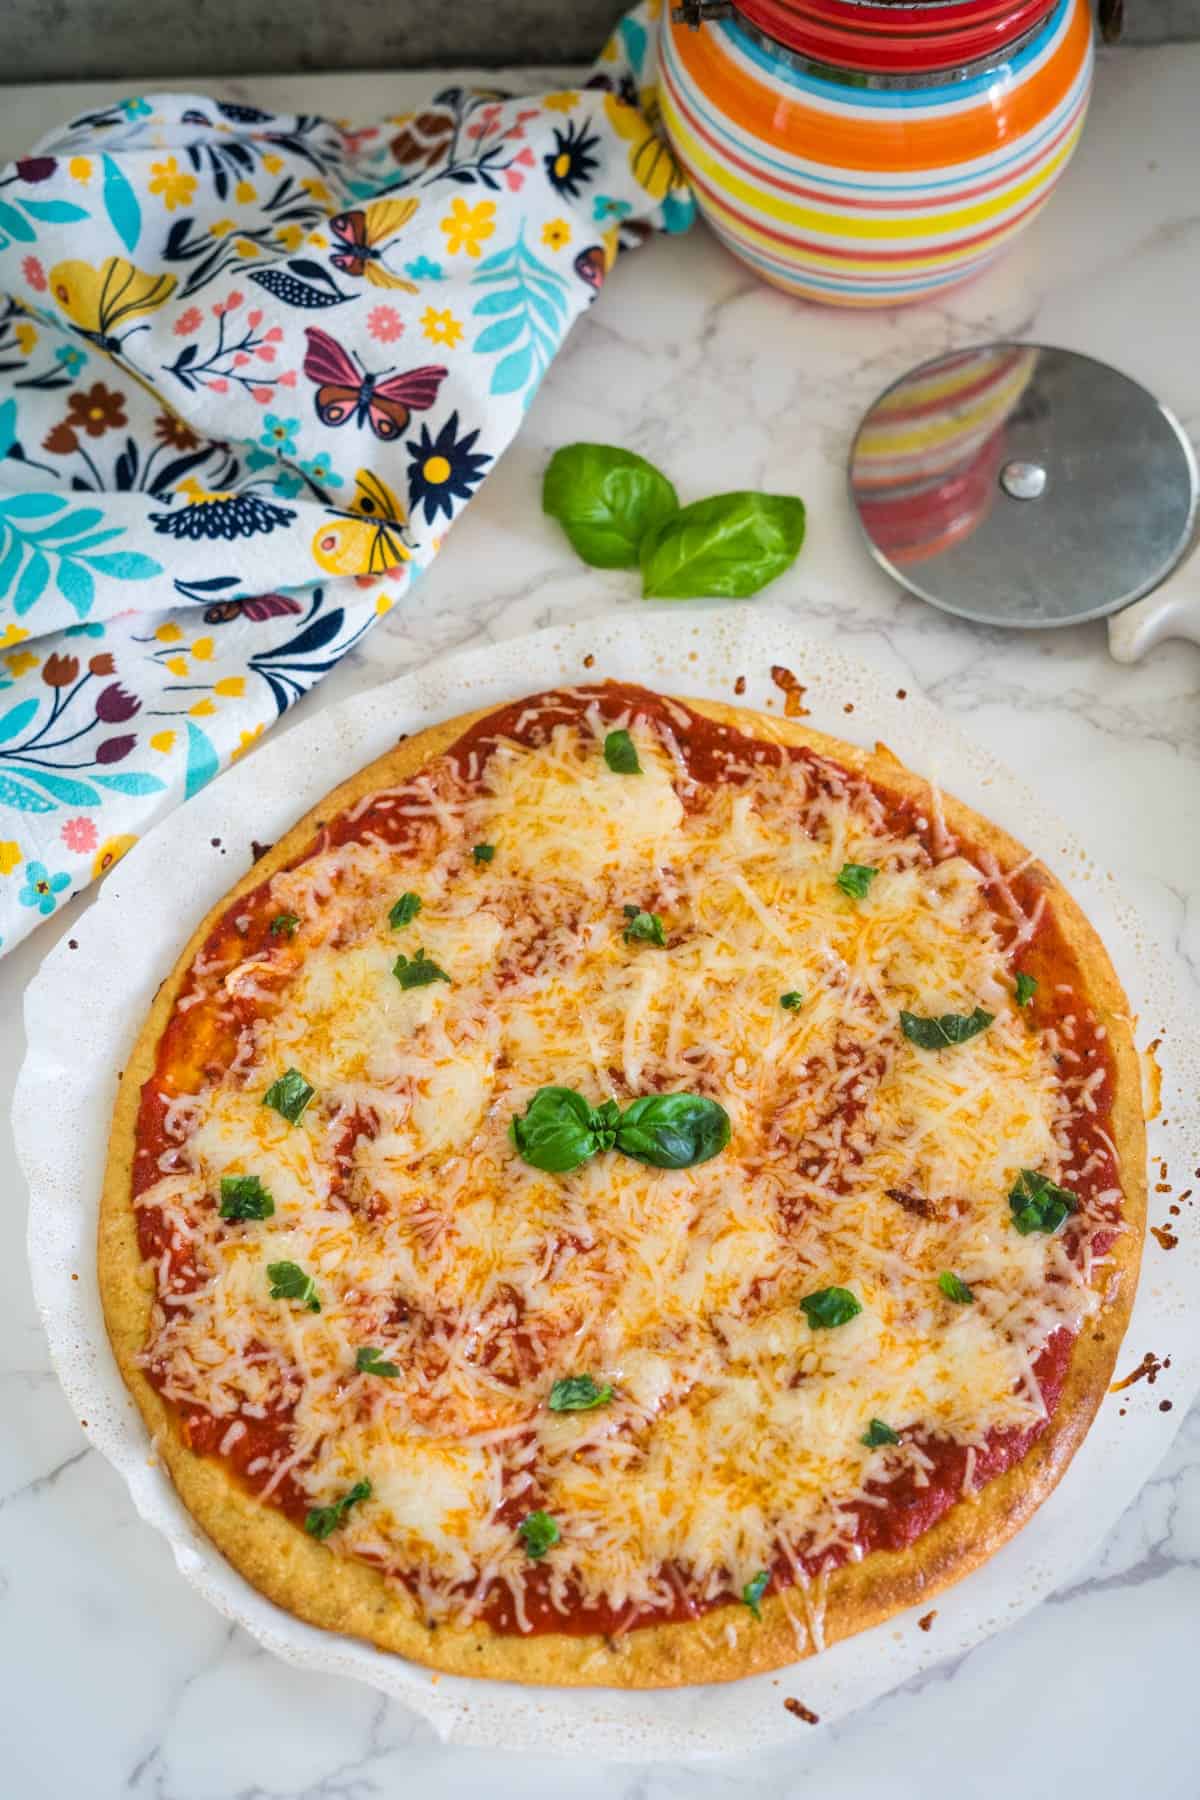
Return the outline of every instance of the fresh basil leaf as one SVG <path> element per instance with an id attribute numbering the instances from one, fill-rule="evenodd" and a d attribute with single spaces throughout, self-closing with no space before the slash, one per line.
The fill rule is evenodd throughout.
<path id="1" fill-rule="evenodd" d="M 625 774 L 641 773 L 641 767 L 633 740 L 628 730 L 619 729 L 608 732 L 605 738 L 603 751 L 606 764 L 613 772 Z"/>
<path id="2" fill-rule="evenodd" d="M 598 1385 L 590 1375 L 563 1377 L 555 1381 L 552 1387 L 548 1402 L 549 1410 L 556 1412 L 589 1411 L 607 1404 L 614 1396 L 614 1389 L 611 1384 Z"/>
<path id="3" fill-rule="evenodd" d="M 325 1540 L 344 1522 L 346 1515 L 352 1506 L 370 1497 L 372 1492 L 370 1481 L 360 1480 L 353 1485 L 341 1499 L 329 1505 L 310 1509 L 305 1518 L 305 1531 L 319 1540 Z"/>
<path id="4" fill-rule="evenodd" d="M 963 1280 L 951 1271 L 943 1271 L 938 1278 L 938 1287 L 945 1297 L 957 1304 L 972 1304 L 975 1297 L 973 1291 Z"/>
<path id="5" fill-rule="evenodd" d="M 396 1364 L 382 1359 L 381 1351 L 376 1346 L 363 1346 L 356 1351 L 356 1370 L 362 1373 L 376 1375 L 387 1378 L 397 1377 L 400 1371 Z"/>
<path id="6" fill-rule="evenodd" d="M 637 565 L 639 546 L 648 532 L 678 511 L 678 497 L 670 481 L 653 465 L 633 452 L 607 445 L 576 443 L 554 452 L 543 481 L 542 510 L 559 521 L 578 555 L 589 565 L 601 567 L 627 567 Z"/>
<path id="7" fill-rule="evenodd" d="M 872 1418 L 866 1432 L 859 1438 L 862 1444 L 871 1448 L 900 1444 L 900 1435 L 884 1422 L 876 1418 Z"/>
<path id="8" fill-rule="evenodd" d="M 272 1216 L 275 1210 L 273 1198 L 256 1175 L 222 1176 L 219 1214 L 225 1220 L 261 1220 Z"/>
<path id="9" fill-rule="evenodd" d="M 267 1274 L 271 1283 L 270 1294 L 271 1299 L 284 1299 L 298 1301 L 308 1310 L 318 1314 L 322 1309 L 313 1278 L 307 1274 L 295 1263 L 288 1260 L 267 1264 Z"/>
<path id="10" fill-rule="evenodd" d="M 407 990 L 429 985 L 439 981 L 451 984 L 451 978 L 437 963 L 428 958 L 423 948 L 418 948 L 411 960 L 400 954 L 392 970 L 402 989 Z"/>
<path id="11" fill-rule="evenodd" d="M 474 845 L 472 853 L 474 861 L 477 865 L 490 863 L 495 857 L 495 846 L 487 843 L 479 843 Z"/>
<path id="12" fill-rule="evenodd" d="M 850 1290 L 839 1286 L 831 1286 L 804 1297 L 799 1303 L 812 1329 L 832 1329 L 845 1325 L 863 1310 L 860 1302 Z"/>
<path id="13" fill-rule="evenodd" d="M 593 1110 L 584 1096 L 569 1088 L 549 1086 L 536 1091 L 523 1114 L 512 1118 L 509 1129 L 511 1142 L 525 1161 L 542 1170 L 554 1173 L 570 1172 L 603 1148 L 612 1147 L 616 1119 L 609 1123 L 606 1109 Z M 615 1112 L 615 1103 L 604 1103 Z"/>
<path id="14" fill-rule="evenodd" d="M 1015 996 L 1017 1005 L 1022 1008 L 1031 1002 L 1037 990 L 1038 980 L 1025 972 L 1018 972 L 1015 977 Z"/>
<path id="15" fill-rule="evenodd" d="M 937 1050 L 962 1043 L 984 1031 L 993 1022 L 994 1016 L 977 1006 L 971 1015 L 946 1014 L 939 1017 L 923 1017 L 904 1011 L 899 1014 L 902 1031 L 907 1038 L 922 1049 Z"/>
<path id="16" fill-rule="evenodd" d="M 412 891 L 405 891 L 392 906 L 388 916 L 389 924 L 394 930 L 408 925 L 422 909 L 422 901 L 419 895 Z"/>
<path id="17" fill-rule="evenodd" d="M 866 897 L 873 882 L 879 871 L 870 866 L 851 863 L 844 863 L 836 878 L 836 884 L 841 891 L 851 898 L 862 899 Z"/>
<path id="18" fill-rule="evenodd" d="M 623 909 L 628 922 L 622 934 L 625 942 L 646 941 L 665 948 L 666 941 L 663 920 L 659 914 L 639 910 L 635 905 L 626 904 Z"/>
<path id="19" fill-rule="evenodd" d="M 1079 1204 L 1077 1196 L 1038 1172 L 1023 1168 L 1009 1194 L 1010 1207 L 1016 1229 L 1024 1236 L 1036 1231 L 1052 1234 L 1059 1230 L 1068 1216 L 1076 1212 Z"/>
<path id="20" fill-rule="evenodd" d="M 300 921 L 298 915 L 291 912 L 281 912 L 272 919 L 269 929 L 271 935 L 291 938 L 295 933 Z"/>
<path id="21" fill-rule="evenodd" d="M 558 1522 L 545 1512 L 538 1510 L 527 1515 L 518 1526 L 518 1534 L 522 1538 L 527 1555 L 533 1560 L 540 1560 L 553 1545 L 560 1541 L 561 1534 Z"/>
<path id="22" fill-rule="evenodd" d="M 291 1124 L 297 1124 L 316 1091 L 296 1067 L 291 1067 L 272 1084 L 263 1097 L 262 1105 L 271 1107 Z"/>
<path id="23" fill-rule="evenodd" d="M 677 1093 L 648 1095 L 635 1101 L 624 1111 L 616 1132 L 616 1147 L 621 1152 L 651 1166 L 676 1169 L 695 1166 L 717 1156 L 729 1143 L 731 1128 L 728 1115 L 718 1103 L 701 1095 Z"/>
<path id="24" fill-rule="evenodd" d="M 761 1569 L 742 1589 L 742 1600 L 759 1623 L 762 1617 L 760 1603 L 770 1579 L 768 1571 Z"/>
<path id="25" fill-rule="evenodd" d="M 639 552 L 644 598 L 678 599 L 707 596 L 734 598 L 751 596 L 790 567 L 804 540 L 805 508 L 799 498 L 748 491 L 713 496 L 687 506 L 645 534 Z"/>
<path id="26" fill-rule="evenodd" d="M 780 996 L 780 1005 L 783 1009 L 791 1011 L 800 1010 L 804 1003 L 804 996 L 800 991 L 792 990 Z"/>

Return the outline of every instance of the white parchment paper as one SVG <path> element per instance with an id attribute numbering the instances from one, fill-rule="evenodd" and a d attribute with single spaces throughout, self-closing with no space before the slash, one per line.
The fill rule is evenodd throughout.
<path id="1" fill-rule="evenodd" d="M 250 840 L 272 841 L 335 784 L 390 747 L 401 733 L 566 681 L 625 677 L 678 694 L 734 700 L 736 678 L 745 677 L 745 705 L 781 707 L 769 669 L 783 663 L 805 687 L 811 725 L 864 743 L 882 739 L 905 761 L 1004 826 L 1042 857 L 1075 893 L 1108 946 L 1138 1018 L 1139 1043 L 1160 1039 L 1163 1115 L 1149 1128 L 1154 1182 L 1160 1159 L 1181 1179 L 1200 1143 L 1200 1053 L 1173 1000 L 1176 973 L 1076 837 L 989 755 L 971 744 L 927 701 L 899 697 L 865 666 L 806 640 L 792 616 L 763 608 L 629 610 L 453 656 L 323 712 L 242 761 L 151 832 L 114 871 L 73 935 L 51 951 L 26 996 L 29 1050 L 17 1090 L 13 1128 L 30 1190 L 29 1246 L 35 1292 L 60 1380 L 93 1442 L 124 1476 L 140 1514 L 167 1537 L 181 1571 L 221 1612 L 290 1663 L 359 1678 L 411 1705 L 449 1742 L 618 1758 L 666 1758 L 758 1748 L 812 1731 L 782 1706 L 793 1695 L 828 1724 L 1013 1621 L 1081 1566 L 1163 1454 L 1200 1378 L 1200 1339 L 1187 1314 L 1200 1300 L 1200 1235 L 1189 1207 L 1170 1223 L 1181 1241 L 1169 1253 L 1148 1235 L 1138 1300 L 1117 1372 L 1130 1370 L 1148 1350 L 1170 1359 L 1175 1410 L 1165 1415 L 1145 1381 L 1109 1398 L 1059 1488 L 1012 1543 L 938 1600 L 935 1626 L 926 1634 L 909 1613 L 788 1670 L 725 1685 L 646 1694 L 526 1688 L 436 1675 L 359 1643 L 309 1627 L 273 1606 L 238 1576 L 192 1522 L 159 1465 L 108 1349 L 95 1278 L 95 1223 L 116 1079 L 159 982 L 197 921 L 250 865 Z"/>

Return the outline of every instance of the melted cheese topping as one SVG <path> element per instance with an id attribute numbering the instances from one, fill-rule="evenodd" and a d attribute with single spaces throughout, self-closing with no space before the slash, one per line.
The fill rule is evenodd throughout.
<path id="1" fill-rule="evenodd" d="M 998 1427 L 1028 1428 L 1045 1413 L 1032 1365 L 1056 1327 L 1076 1328 L 1095 1303 L 1079 1241 L 1100 1222 L 1080 1214 L 1072 1242 L 1013 1230 L 1006 1195 L 1022 1167 L 1068 1179 L 1067 1127 L 1092 1090 L 1057 1034 L 1033 1032 L 1012 1001 L 1011 944 L 988 900 L 992 875 L 952 850 L 935 862 L 916 837 L 895 836 L 871 787 L 820 759 L 758 760 L 746 780 L 697 787 L 669 730 L 630 718 L 643 773 L 619 776 L 605 766 L 595 711 L 581 729 L 559 725 L 537 749 L 502 742 L 470 783 L 448 758 L 382 799 L 414 833 L 402 853 L 377 840 L 322 851 L 272 881 L 271 904 L 299 915 L 296 936 L 207 977 L 209 994 L 256 1003 L 224 1076 L 172 1107 L 169 1171 L 139 1202 L 162 1209 L 201 1280 L 160 1294 L 145 1359 L 169 1399 L 229 1420 L 290 1412 L 290 1433 L 250 1474 L 268 1496 L 286 1474 L 311 1504 L 329 1504 L 366 1477 L 372 1496 L 349 1513 L 330 1546 L 403 1576 L 428 1618 L 470 1618 L 502 1583 L 520 1628 L 530 1563 L 514 1525 L 532 1509 L 552 1514 L 561 1536 L 541 1565 L 552 1604 L 669 1609 L 681 1580 L 699 1601 L 733 1592 L 778 1558 L 855 1548 L 856 1505 L 878 1504 L 893 1481 L 923 1482 L 931 1436 L 977 1448 Z M 733 1121 L 729 1150 L 701 1167 L 664 1172 L 610 1152 L 561 1177 L 522 1162 L 506 1136 L 512 1116 L 549 1083 L 576 1087 L 592 1101 L 683 1089 L 717 1097 Z M 900 1033 L 898 1013 L 969 1013 L 979 1005 L 996 1016 L 991 1028 L 949 1051 L 921 1051 Z M 257 1174 L 276 1202 L 269 1221 L 226 1224 L 214 1208 L 224 1174 Z M 584 1372 L 616 1389 L 610 1405 L 555 1415 L 546 1404 L 555 1379 Z M 840 1329 L 814 1330 L 797 1303 L 830 1284 L 851 1288 L 863 1310 Z M 296 1126 L 261 1104 L 267 1086 L 294 1065 L 317 1092 Z M 268 1262 L 294 1260 L 316 1282 L 320 1313 L 269 1297 Z M 392 963 L 421 947 L 452 979 L 404 991 Z M 667 947 L 623 941 L 626 903 L 662 914 Z M 846 897 L 834 879 L 846 860 L 879 870 L 864 900 Z M 400 1371 L 393 1379 L 355 1372 L 355 1351 L 370 1344 Z M 869 1450 L 860 1439 L 873 1417 L 908 1435 L 902 1445 Z M 422 896 L 420 915 L 393 931 L 387 911 L 405 888 Z M 976 1304 L 953 1306 L 936 1286 L 943 1269 L 969 1282 Z M 491 864 L 472 863 L 477 841 L 497 846 Z"/>

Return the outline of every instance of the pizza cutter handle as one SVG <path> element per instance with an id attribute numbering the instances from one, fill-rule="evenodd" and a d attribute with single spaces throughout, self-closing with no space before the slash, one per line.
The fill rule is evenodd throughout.
<path id="1" fill-rule="evenodd" d="M 1185 563 L 1184 567 L 1143 599 L 1112 615 L 1108 620 L 1109 647 L 1112 655 L 1119 663 L 1137 663 L 1154 646 L 1168 639 L 1181 638 L 1200 644 L 1200 574 L 1195 566 Z"/>

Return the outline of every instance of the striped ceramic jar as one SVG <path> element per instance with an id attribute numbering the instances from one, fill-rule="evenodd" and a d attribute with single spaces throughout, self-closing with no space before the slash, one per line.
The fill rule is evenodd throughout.
<path id="1" fill-rule="evenodd" d="M 1092 58 L 1089 0 L 973 4 L 993 33 L 988 49 L 977 31 L 971 43 L 985 52 L 956 67 L 945 66 L 946 44 L 921 35 L 921 16 L 972 13 L 972 0 L 922 7 L 919 2 L 890 8 L 876 0 L 807 0 L 793 8 L 781 0 L 758 3 L 778 33 L 782 16 L 794 11 L 823 26 L 873 15 L 886 21 L 873 33 L 850 30 L 794 38 L 837 55 L 836 64 L 786 46 L 747 19 L 757 0 L 748 0 L 737 11 L 694 28 L 679 21 L 664 23 L 660 64 L 661 115 L 710 225 L 727 246 L 771 283 L 803 297 L 834 304 L 872 306 L 903 304 L 937 293 L 977 272 L 1033 217 L 1046 200 L 1079 139 L 1090 90 Z M 917 20 L 907 39 L 888 32 L 888 20 Z M 996 45 L 1006 17 L 1018 35 Z"/>

